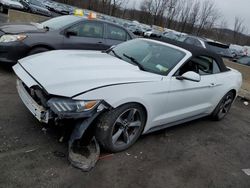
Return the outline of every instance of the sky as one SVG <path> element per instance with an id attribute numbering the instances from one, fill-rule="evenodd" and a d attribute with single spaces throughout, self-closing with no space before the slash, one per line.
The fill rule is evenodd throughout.
<path id="1" fill-rule="evenodd" d="M 244 20 L 244 24 L 248 31 L 246 33 L 250 34 L 250 0 L 212 0 L 210 1 L 214 1 L 215 4 L 220 13 L 227 22 L 230 29 L 233 29 L 234 25 L 234 21 L 236 16 L 241 18 Z M 133 4 L 136 3 L 136 7 L 139 8 L 140 3 L 144 0 L 129 0 L 128 8 L 129 7 L 133 7 Z M 202 1 L 206 1 L 204 0 L 199 0 Z M 186 0 L 188 1 L 190 0 Z"/>

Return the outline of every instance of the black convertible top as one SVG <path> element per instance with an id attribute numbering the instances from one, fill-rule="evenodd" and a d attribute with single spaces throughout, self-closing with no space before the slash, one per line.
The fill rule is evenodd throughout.
<path id="1" fill-rule="evenodd" d="M 215 53 L 209 50 L 199 47 L 195 46 L 182 42 L 176 41 L 169 39 L 162 38 L 150 37 L 150 39 L 151 39 L 167 43 L 171 44 L 186 50 L 192 53 L 192 57 L 207 56 L 213 58 L 217 62 L 219 67 L 221 71 L 221 72 L 225 72 L 229 70 L 228 69 L 225 65 L 221 57 Z"/>

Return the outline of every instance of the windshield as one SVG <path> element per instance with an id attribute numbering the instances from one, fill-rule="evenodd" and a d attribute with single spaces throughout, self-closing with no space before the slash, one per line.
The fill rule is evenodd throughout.
<path id="1" fill-rule="evenodd" d="M 127 62 L 138 66 L 142 70 L 162 75 L 167 75 L 172 68 L 176 65 L 185 57 L 185 53 L 183 51 L 152 41 L 139 39 L 135 39 L 118 45 L 109 52 L 109 54 L 122 59 Z"/>
<path id="2" fill-rule="evenodd" d="M 80 17 L 74 16 L 59 16 L 61 17 L 57 17 L 41 23 L 42 28 L 43 27 L 47 27 L 54 30 L 60 29 L 64 27 L 81 19 Z"/>

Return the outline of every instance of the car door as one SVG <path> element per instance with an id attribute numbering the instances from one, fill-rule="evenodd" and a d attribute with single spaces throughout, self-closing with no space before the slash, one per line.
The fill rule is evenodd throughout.
<path id="1" fill-rule="evenodd" d="M 106 34 L 105 32 L 106 43 L 107 47 L 109 47 L 120 44 L 121 43 L 131 39 L 131 38 L 127 31 L 124 29 L 118 26 L 116 26 L 112 24 L 107 23 L 106 26 Z"/>
<path id="2" fill-rule="evenodd" d="M 96 21 L 86 21 L 78 23 L 77 24 L 65 30 L 65 34 L 64 41 L 63 45 L 64 49 L 74 49 L 93 50 L 103 50 L 107 49 L 106 44 L 105 46 L 104 31 L 104 24 L 100 22 Z"/>
<path id="3" fill-rule="evenodd" d="M 170 123 L 172 122 L 179 121 L 191 118 L 195 118 L 201 116 L 203 116 L 211 112 L 214 107 L 214 100 L 217 87 L 215 74 L 219 69 L 217 64 L 214 64 L 214 60 L 209 57 L 204 56 L 200 56 L 192 59 L 184 64 L 175 74 L 171 76 L 170 81 L 170 90 L 168 96 L 168 112 L 166 118 L 166 123 Z M 189 71 L 197 72 L 200 76 L 200 81 L 198 82 L 187 80 L 180 80 L 176 78 Z"/>

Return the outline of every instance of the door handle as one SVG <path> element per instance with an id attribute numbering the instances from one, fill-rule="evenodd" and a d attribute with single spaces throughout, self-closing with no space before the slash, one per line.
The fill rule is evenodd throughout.
<path id="1" fill-rule="evenodd" d="M 215 83 L 211 83 L 210 82 L 209 87 L 215 87 L 217 85 Z"/>
<path id="2" fill-rule="evenodd" d="M 97 44 L 101 44 L 104 43 L 100 41 L 98 42 L 97 43 Z"/>

